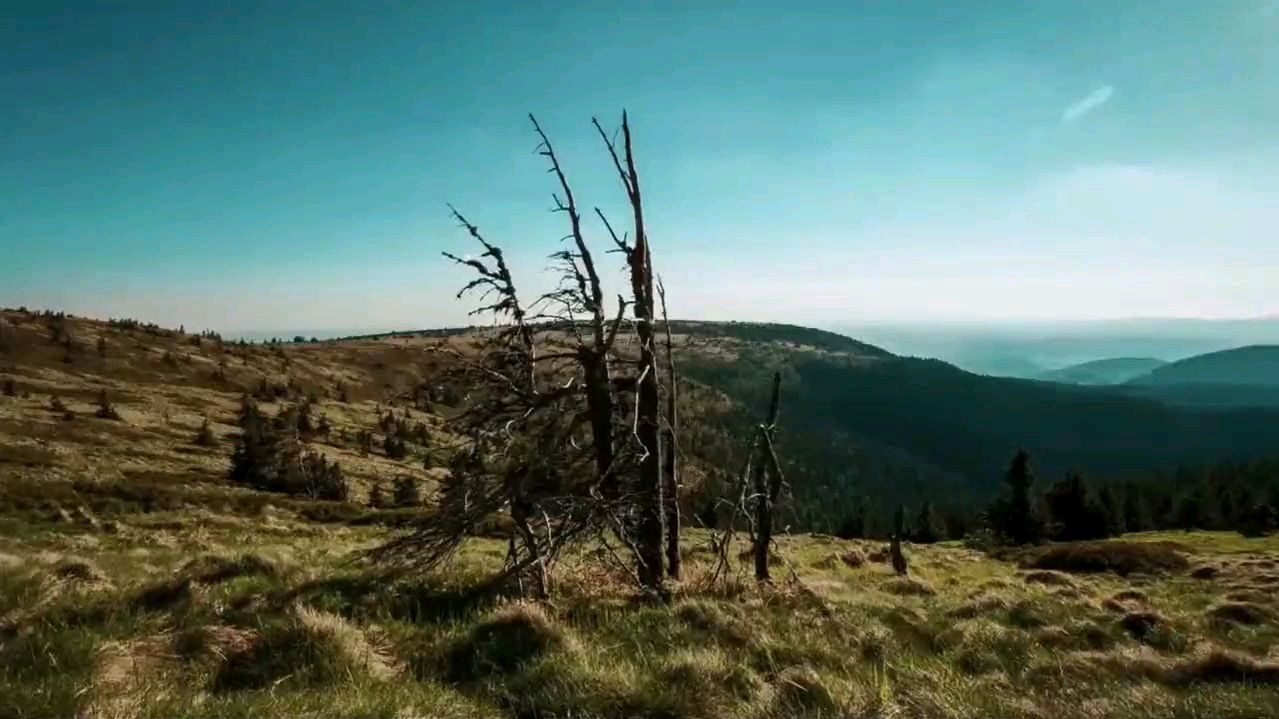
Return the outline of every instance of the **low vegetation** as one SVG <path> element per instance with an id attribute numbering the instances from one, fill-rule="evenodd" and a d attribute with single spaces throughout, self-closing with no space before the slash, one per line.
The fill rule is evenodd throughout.
<path id="1" fill-rule="evenodd" d="M 887 561 L 867 561 L 879 545 L 805 535 L 780 538 L 779 553 L 796 572 L 791 580 L 762 586 L 749 579 L 752 559 L 747 544 L 729 576 L 710 582 L 714 562 L 704 530 L 685 531 L 685 574 L 667 602 L 644 601 L 628 578 L 599 571 L 587 548 L 565 557 L 546 601 L 531 602 L 486 582 L 507 551 L 502 540 L 470 539 L 448 573 L 401 577 L 353 560 L 385 531 L 372 527 L 315 524 L 294 511 L 271 507 L 255 518 L 175 509 L 119 516 L 113 530 L 32 522 L 23 536 L 0 538 L 0 716 L 582 716 L 586 717 L 995 716 L 1263 716 L 1279 708 L 1279 626 L 1273 620 L 1276 540 L 1203 533 L 1174 539 L 1197 549 L 1195 560 L 1223 568 L 1212 582 L 1161 564 L 1124 576 L 1110 572 L 1032 569 L 947 542 L 905 546 L 912 575 L 897 578 Z M 1174 540 L 1165 535 L 1139 535 L 1114 543 L 1125 556 L 1137 544 L 1165 549 Z M 1244 585 L 1261 589 L 1252 603 L 1227 599 Z"/>

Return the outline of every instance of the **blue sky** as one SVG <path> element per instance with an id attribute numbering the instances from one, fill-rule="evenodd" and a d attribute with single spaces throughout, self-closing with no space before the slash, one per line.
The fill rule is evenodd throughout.
<path id="1" fill-rule="evenodd" d="M 582 202 L 619 213 L 622 196 L 589 121 L 592 115 L 613 123 L 624 106 L 632 113 L 657 265 L 677 316 L 828 324 L 869 320 L 1046 319 L 1142 316 L 1252 316 L 1279 312 L 1279 7 L 1279 0 L 1043 0 L 1039 2 L 463 2 L 341 3 L 306 3 L 5 3 L 0 16 L 0 301 L 220 329 L 430 326 L 460 322 L 468 307 L 452 298 L 465 276 L 438 255 L 470 248 L 444 208 L 451 201 L 507 250 L 530 295 L 547 286 L 545 255 L 557 248 L 564 219 L 548 212 L 552 189 L 525 114 L 534 111 L 551 134 Z"/>

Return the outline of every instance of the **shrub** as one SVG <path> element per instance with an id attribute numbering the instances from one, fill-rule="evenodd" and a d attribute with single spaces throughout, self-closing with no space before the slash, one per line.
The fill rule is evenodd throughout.
<path id="1" fill-rule="evenodd" d="M 376 480 L 370 488 L 368 502 L 368 506 L 379 509 L 387 507 L 387 499 L 384 484 L 381 480 Z"/>
<path id="2" fill-rule="evenodd" d="M 417 506 L 421 504 L 421 498 L 418 483 L 414 477 L 406 474 L 396 478 L 393 489 L 394 493 L 393 498 L 394 507 L 404 507 Z"/>
<path id="3" fill-rule="evenodd" d="M 398 437 L 392 434 L 388 434 L 385 438 L 383 444 L 384 451 L 387 457 L 396 460 L 400 460 L 404 458 L 408 455 L 408 448 L 406 443 Z"/>
<path id="4" fill-rule="evenodd" d="M 6 376 L 0 382 L 0 393 L 7 397 L 14 397 L 18 394 L 15 380 Z"/>

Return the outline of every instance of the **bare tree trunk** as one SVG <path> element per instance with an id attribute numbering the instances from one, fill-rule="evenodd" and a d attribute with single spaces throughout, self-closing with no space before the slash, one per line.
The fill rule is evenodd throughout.
<path id="1" fill-rule="evenodd" d="M 636 332 L 639 342 L 639 359 L 637 367 L 637 412 L 635 434 L 641 449 L 637 495 L 639 518 L 637 530 L 637 575 L 646 587 L 660 591 L 663 584 L 663 527 L 661 415 L 660 390 L 655 343 L 653 277 L 649 244 L 645 228 L 642 197 L 634 156 L 628 117 L 624 110 L 622 120 L 623 155 L 619 155 L 616 145 L 596 119 L 594 123 L 609 150 L 616 170 L 628 195 L 633 221 L 634 245 L 628 246 L 609 229 L 615 241 L 625 253 L 630 270 Z"/>
<path id="2" fill-rule="evenodd" d="M 665 510 L 666 550 L 667 572 L 670 577 L 678 579 L 681 571 L 680 537 L 681 523 L 679 504 L 679 489 L 677 457 L 678 417 L 677 407 L 678 397 L 676 370 L 671 329 L 667 310 L 665 289 L 659 279 L 658 290 L 664 323 L 667 363 L 666 419 L 663 476 L 663 487 Z"/>
<path id="3" fill-rule="evenodd" d="M 901 538 L 904 526 L 904 507 L 899 503 L 894 514 L 894 528 L 890 545 L 890 555 L 893 568 L 897 575 L 906 576 L 908 572 L 908 565 L 901 548 Z"/>
<path id="4" fill-rule="evenodd" d="M 770 580 L 768 558 L 772 537 L 773 504 L 775 500 L 774 485 L 780 490 L 781 477 L 772 446 L 772 437 L 779 411 L 781 375 L 777 371 L 774 376 L 769 412 L 766 423 L 760 428 L 762 453 L 761 459 L 755 471 L 754 491 L 756 495 L 756 533 L 754 550 L 756 579 L 760 581 Z M 770 471 L 775 476 L 771 484 L 767 480 Z"/>

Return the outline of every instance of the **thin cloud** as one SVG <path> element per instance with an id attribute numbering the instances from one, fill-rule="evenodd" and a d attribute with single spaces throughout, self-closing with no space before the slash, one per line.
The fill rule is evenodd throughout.
<path id="1" fill-rule="evenodd" d="M 1109 101 L 1115 92 L 1115 88 L 1110 85 L 1105 85 L 1094 90 L 1085 97 L 1067 107 L 1062 113 L 1062 122 L 1070 123 L 1078 120 Z"/>

